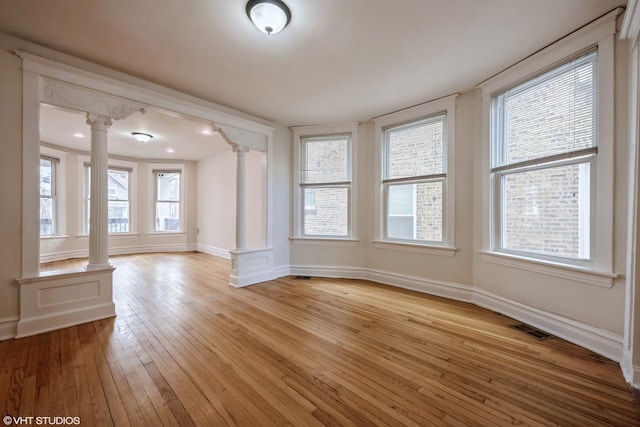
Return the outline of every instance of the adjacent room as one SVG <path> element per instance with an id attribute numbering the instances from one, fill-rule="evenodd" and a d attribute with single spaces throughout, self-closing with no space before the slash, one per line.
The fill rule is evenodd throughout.
<path id="1" fill-rule="evenodd" d="M 0 0 L 0 160 L 4 203 L 0 224 L 0 414 L 5 425 L 434 425 L 640 425 L 640 170 L 640 6 L 638 0 L 401 0 L 322 0 L 72 1 Z"/>

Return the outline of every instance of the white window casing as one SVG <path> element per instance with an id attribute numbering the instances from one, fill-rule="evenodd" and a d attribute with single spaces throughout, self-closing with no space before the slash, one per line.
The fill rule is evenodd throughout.
<path id="1" fill-rule="evenodd" d="M 410 108 L 375 118 L 376 166 L 376 180 L 378 187 L 375 196 L 375 229 L 374 246 L 392 250 L 398 250 L 450 256 L 455 254 L 455 112 L 457 93 Z M 431 126 L 436 126 L 442 133 L 442 143 L 436 156 L 441 156 L 439 165 L 431 168 L 424 165 L 402 165 L 406 160 L 394 160 L 391 150 L 393 136 L 426 129 Z M 433 194 L 441 194 L 441 206 L 435 205 L 433 207 L 441 217 L 441 228 L 435 235 L 425 228 L 418 234 L 416 193 L 420 185 L 427 193 L 432 186 Z M 404 199 L 413 193 L 411 203 Z M 403 150 L 395 150 L 395 154 L 401 154 Z M 411 186 L 412 192 L 404 191 Z M 391 206 L 393 199 L 398 203 Z"/>
<path id="2" fill-rule="evenodd" d="M 293 182 L 293 220 L 292 241 L 300 243 L 309 242 L 342 244 L 357 241 L 357 197 L 356 170 L 358 127 L 357 122 L 333 126 L 302 126 L 293 128 L 294 167 Z M 345 211 L 339 227 L 324 225 L 320 222 L 314 225 L 313 220 L 317 214 L 321 214 L 323 198 L 327 200 L 331 193 L 336 204 L 344 206 Z M 336 150 L 334 154 L 342 165 L 336 170 L 332 170 L 330 165 L 318 159 L 314 160 L 312 154 L 323 146 Z"/>

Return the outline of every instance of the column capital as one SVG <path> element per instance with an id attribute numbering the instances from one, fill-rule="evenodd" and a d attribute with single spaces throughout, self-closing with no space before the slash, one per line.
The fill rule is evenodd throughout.
<path id="1" fill-rule="evenodd" d="M 220 135 L 225 142 L 232 146 L 238 145 L 257 151 L 266 152 L 267 148 L 267 136 L 258 134 L 241 129 L 226 125 L 216 123 L 212 123 L 211 126 L 212 130 Z"/>
<path id="2" fill-rule="evenodd" d="M 237 144 L 231 144 L 232 146 L 232 151 L 238 154 L 239 155 L 243 155 L 249 152 L 250 150 L 250 148 L 249 147 Z"/>
<path id="3" fill-rule="evenodd" d="M 86 123 L 91 126 L 91 130 L 97 130 L 106 131 L 113 123 L 112 118 L 104 115 L 93 113 L 87 113 L 86 118 Z"/>

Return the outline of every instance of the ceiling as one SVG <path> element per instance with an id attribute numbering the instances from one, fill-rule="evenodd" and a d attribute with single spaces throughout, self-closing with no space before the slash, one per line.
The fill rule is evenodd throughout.
<path id="1" fill-rule="evenodd" d="M 624 0 L 285 0 L 291 10 L 291 23 L 279 34 L 268 36 L 254 28 L 245 13 L 246 0 L 55 0 L 0 0 L 0 31 L 138 77 L 287 126 L 361 121 L 453 93 L 473 89 L 475 85 L 616 7 L 626 5 Z M 136 126 L 148 125 L 150 133 L 154 133 L 161 123 L 150 124 L 155 115 L 151 114 Z"/>
<path id="2" fill-rule="evenodd" d="M 211 126 L 205 123 L 149 109 L 145 114 L 138 112 L 122 120 L 115 120 L 108 130 L 108 154 L 143 159 L 166 160 L 176 159 L 198 161 L 232 149 L 218 133 L 211 132 Z M 90 153 L 91 135 L 90 126 L 86 124 L 86 115 L 82 113 L 42 104 L 40 111 L 40 132 L 42 141 L 55 146 L 65 147 L 76 151 Z M 132 132 L 150 133 L 154 137 L 148 142 L 142 143 L 133 138 Z"/>

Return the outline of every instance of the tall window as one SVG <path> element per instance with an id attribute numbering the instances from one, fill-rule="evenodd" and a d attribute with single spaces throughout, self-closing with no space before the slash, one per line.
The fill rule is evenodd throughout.
<path id="1" fill-rule="evenodd" d="M 304 237 L 323 237 L 344 238 L 350 235 L 350 203 L 352 183 L 351 178 L 351 135 L 332 135 L 330 136 L 301 137 L 300 162 L 300 200 L 303 207 L 301 232 Z"/>
<path id="2" fill-rule="evenodd" d="M 181 186 L 180 182 L 181 178 L 181 171 L 154 171 L 155 183 L 155 214 L 154 231 L 163 232 L 180 231 L 181 227 L 180 214 Z"/>
<path id="3" fill-rule="evenodd" d="M 130 232 L 130 170 L 126 169 L 108 169 L 108 233 L 125 233 Z"/>
<path id="4" fill-rule="evenodd" d="M 127 233 L 131 231 L 130 210 L 130 186 L 131 168 L 125 168 L 109 167 L 108 172 L 108 233 Z M 90 233 L 90 224 L 91 176 L 90 167 L 87 163 L 85 170 L 86 176 L 86 201 L 85 205 L 86 213 L 86 232 Z"/>
<path id="5" fill-rule="evenodd" d="M 44 156 L 40 158 L 40 236 L 50 236 L 55 235 L 56 231 L 55 223 L 56 217 L 55 213 L 56 207 L 56 165 L 59 160 Z"/>
<path id="6" fill-rule="evenodd" d="M 385 201 L 385 236 L 386 240 L 415 241 L 436 244 L 444 244 L 445 217 L 444 210 L 447 179 L 446 138 L 446 114 L 439 114 L 419 121 L 383 128 L 384 147 L 383 152 L 383 189 Z"/>
<path id="7" fill-rule="evenodd" d="M 594 222 L 596 164 L 598 156 L 597 120 L 598 110 L 598 54 L 594 50 L 525 82 L 492 96 L 492 132 L 491 139 L 494 206 L 494 249 L 554 260 L 591 260 L 593 251 L 592 226 Z"/>

